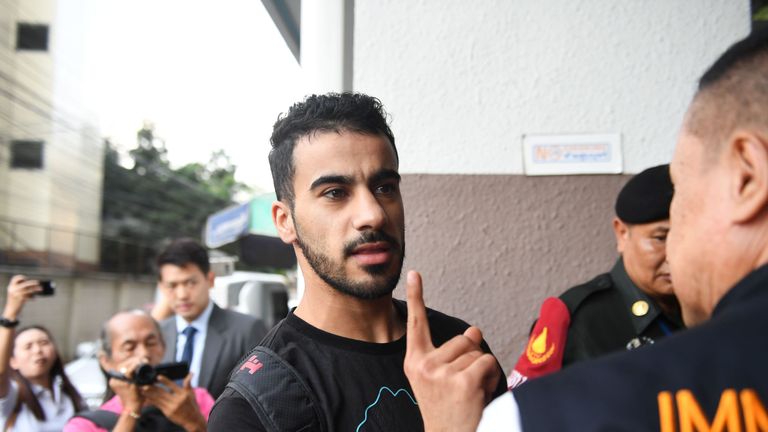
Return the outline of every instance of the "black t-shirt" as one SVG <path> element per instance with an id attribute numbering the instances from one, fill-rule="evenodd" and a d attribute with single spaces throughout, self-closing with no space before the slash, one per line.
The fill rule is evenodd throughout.
<path id="1" fill-rule="evenodd" d="M 292 313 L 270 331 L 261 344 L 271 349 L 295 368 L 312 389 L 325 415 L 328 431 L 370 432 L 375 431 L 423 431 L 423 423 L 409 383 L 403 371 L 406 343 L 405 337 L 390 343 L 371 343 L 345 338 L 317 329 Z M 228 387 L 217 401 L 209 417 L 208 430 L 231 432 L 265 430 L 247 401 Z M 434 346 L 438 346 L 466 330 L 469 324 L 428 308 L 427 313 Z M 506 386 L 502 372 L 494 397 L 505 393 Z M 403 301 L 394 300 L 396 308 L 405 319 L 407 307 Z M 483 350 L 491 351 L 483 341 Z"/>

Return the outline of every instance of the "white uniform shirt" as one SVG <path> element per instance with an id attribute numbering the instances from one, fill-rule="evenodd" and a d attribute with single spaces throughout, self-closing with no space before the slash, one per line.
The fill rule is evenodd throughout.
<path id="1" fill-rule="evenodd" d="M 190 366 L 190 370 L 193 374 L 191 382 L 192 387 L 199 387 L 199 378 L 205 341 L 207 334 L 208 323 L 213 309 L 213 301 L 209 301 L 208 305 L 196 320 L 189 323 L 180 316 L 176 314 L 175 319 L 177 330 L 176 352 L 175 361 L 180 362 L 182 357 L 187 338 L 183 333 L 184 329 L 188 326 L 192 326 L 197 330 L 194 336 L 193 349 L 193 354 Z"/>
<path id="2" fill-rule="evenodd" d="M 31 431 L 42 432 L 56 432 L 61 431 L 66 423 L 75 413 L 74 405 L 70 398 L 62 393 L 62 380 L 60 376 L 55 376 L 52 387 L 53 393 L 45 388 L 31 383 L 31 387 L 45 414 L 46 421 L 40 422 L 26 406 L 22 405 L 11 432 L 27 432 Z M 0 399 L 0 428 L 4 428 L 18 399 L 18 386 L 14 380 L 10 380 L 9 394 L 4 398 Z"/>

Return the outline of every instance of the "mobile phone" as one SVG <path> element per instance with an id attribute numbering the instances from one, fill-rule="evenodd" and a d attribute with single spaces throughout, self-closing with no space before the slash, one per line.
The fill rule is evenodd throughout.
<path id="1" fill-rule="evenodd" d="M 41 292 L 37 293 L 38 296 L 53 296 L 55 292 L 55 284 L 53 281 L 49 280 L 41 280 L 39 283 L 42 288 Z"/>

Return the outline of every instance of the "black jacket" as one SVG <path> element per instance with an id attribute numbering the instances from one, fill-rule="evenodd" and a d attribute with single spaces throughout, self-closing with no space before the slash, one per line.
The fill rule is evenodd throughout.
<path id="1" fill-rule="evenodd" d="M 584 284 L 570 289 L 559 297 L 567 305 L 571 316 L 571 323 L 568 331 L 563 360 L 563 368 L 584 360 L 596 358 L 610 353 L 630 349 L 649 344 L 684 327 L 678 314 L 666 316 L 653 299 L 638 288 L 627 275 L 623 262 L 620 258 L 610 272 L 603 274 Z M 639 302 L 645 306 L 639 309 L 643 314 L 633 313 L 633 305 Z"/>
<path id="2" fill-rule="evenodd" d="M 755 425 L 765 420 L 768 397 L 768 343 L 765 334 L 768 323 L 768 266 L 764 266 L 749 275 L 729 291 L 716 306 L 711 320 L 697 327 L 679 332 L 643 349 L 606 356 L 594 361 L 581 363 L 559 373 L 533 380 L 515 389 L 514 396 L 520 409 L 523 428 L 526 432 L 545 431 L 628 431 L 653 430 L 678 431 L 698 420 L 712 425 L 717 413 L 722 420 Z M 723 430 L 730 430 L 727 422 Z M 703 430 L 693 426 L 690 430 Z"/>

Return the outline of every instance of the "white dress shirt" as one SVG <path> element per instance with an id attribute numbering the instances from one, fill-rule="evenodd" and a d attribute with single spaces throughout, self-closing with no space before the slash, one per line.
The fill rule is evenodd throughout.
<path id="1" fill-rule="evenodd" d="M 191 382 L 191 387 L 197 387 L 199 382 L 199 375 L 201 367 L 204 346 L 207 333 L 208 324 L 213 308 L 213 301 L 209 301 L 208 305 L 203 311 L 197 319 L 189 323 L 180 316 L 176 314 L 175 319 L 177 331 L 176 350 L 175 360 L 180 363 L 187 338 L 183 333 L 184 329 L 190 325 L 196 329 L 194 336 L 193 354 L 190 366 L 190 370 L 193 374 Z"/>
<path id="2" fill-rule="evenodd" d="M 489 432 L 496 431 L 515 432 L 522 431 L 519 409 L 512 392 L 506 392 L 505 394 L 495 399 L 484 409 L 482 417 L 477 429 L 478 432 Z"/>
<path id="3" fill-rule="evenodd" d="M 37 398 L 46 417 L 46 421 L 42 422 L 37 419 L 32 412 L 23 404 L 14 424 L 10 431 L 15 432 L 26 432 L 30 431 L 43 432 L 57 432 L 62 430 L 69 418 L 75 414 L 74 403 L 61 391 L 62 381 L 61 376 L 56 376 L 53 381 L 52 392 L 42 386 L 31 384 L 32 391 Z M 18 386 L 14 380 L 10 380 L 9 392 L 5 398 L 0 399 L 0 427 L 4 428 L 13 409 L 18 399 Z"/>

